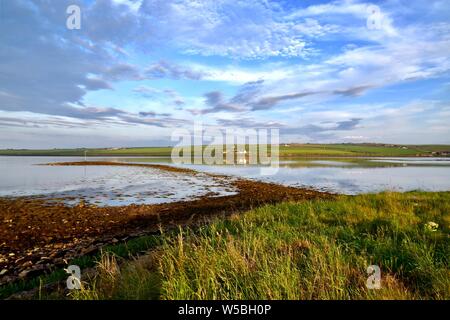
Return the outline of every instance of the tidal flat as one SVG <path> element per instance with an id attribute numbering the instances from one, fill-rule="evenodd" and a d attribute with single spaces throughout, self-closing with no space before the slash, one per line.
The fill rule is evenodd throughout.
<path id="1" fill-rule="evenodd" d="M 194 200 L 155 204 L 134 204 L 123 206 L 99 206 L 81 201 L 76 205 L 69 205 L 50 198 L 43 199 L 30 197 L 8 198 L 0 198 L 0 215 L 3 222 L 0 226 L 0 270 L 4 270 L 0 281 L 3 283 L 34 276 L 59 265 L 64 265 L 66 261 L 76 257 L 94 253 L 104 245 L 151 233 L 156 233 L 163 229 L 168 229 L 183 225 L 191 225 L 205 222 L 218 215 L 228 215 L 265 204 L 293 200 L 298 201 L 316 198 L 330 198 L 332 194 L 270 183 L 238 179 L 216 174 L 205 174 L 216 181 L 221 182 L 234 191 L 229 195 L 219 196 L 208 193 Z M 206 175 L 193 170 L 162 165 L 104 162 L 68 162 L 48 164 L 52 166 L 111 166 L 147 168 L 193 176 Z"/>

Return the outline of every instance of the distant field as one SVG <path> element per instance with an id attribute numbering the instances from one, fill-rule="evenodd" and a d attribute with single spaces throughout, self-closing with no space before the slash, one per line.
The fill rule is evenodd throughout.
<path id="1" fill-rule="evenodd" d="M 70 149 L 26 150 L 10 150 L 12 149 L 4 150 L 0 150 L 0 155 L 19 156 L 84 156 L 86 151 L 87 156 L 170 156 L 172 147 L 148 147 L 146 148 L 134 148 L 112 149 Z"/>
<path id="2" fill-rule="evenodd" d="M 286 146 L 284 145 L 280 146 L 280 156 L 285 157 L 311 157 L 356 156 L 380 156 L 403 157 L 426 156 L 443 156 L 450 155 L 450 145 L 401 145 L 389 146 L 383 145 L 359 144 L 294 144 Z M 14 149 L 0 150 L 0 155 L 19 156 L 84 156 L 86 150 L 88 156 L 170 156 L 172 147 L 142 147 L 144 148 L 102 149 L 59 149 L 37 150 L 22 150 Z"/>
<path id="3" fill-rule="evenodd" d="M 407 145 L 383 146 L 364 144 L 359 145 L 355 144 L 307 144 L 301 145 L 280 146 L 280 155 L 285 156 L 400 156 L 398 157 L 405 156 L 409 157 L 418 156 L 428 156 L 433 155 L 433 152 L 438 153 L 445 152 L 450 153 L 450 146 L 444 145 Z"/>

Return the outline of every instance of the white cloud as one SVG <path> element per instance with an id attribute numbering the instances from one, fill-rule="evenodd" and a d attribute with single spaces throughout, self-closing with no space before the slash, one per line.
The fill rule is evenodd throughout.
<path id="1" fill-rule="evenodd" d="M 341 1 L 336 1 L 326 4 L 312 5 L 302 9 L 297 10 L 289 15 L 287 19 L 293 19 L 301 17 L 306 17 L 324 15 L 349 14 L 359 17 L 367 17 L 367 3 L 358 3 L 354 1 L 350 0 L 343 0 Z"/>
<path id="2" fill-rule="evenodd" d="M 112 0 L 112 2 L 113 2 L 120 5 L 125 5 L 129 7 L 133 12 L 138 12 L 143 1 L 141 0 Z"/>
<path id="3" fill-rule="evenodd" d="M 289 77 L 292 76 L 292 72 L 288 66 L 281 68 L 282 67 L 274 68 L 269 67 L 259 68 L 248 68 L 230 65 L 231 66 L 220 67 L 216 67 L 205 65 L 194 64 L 192 65 L 195 69 L 203 72 L 204 74 L 203 80 L 216 81 L 221 81 L 240 85 L 248 82 L 257 81 L 261 79 L 271 82 L 276 81 L 280 81 Z"/>
<path id="4" fill-rule="evenodd" d="M 281 6 L 272 1 L 258 0 L 244 1 L 224 0 L 214 1 L 185 1 L 175 2 L 145 1 L 142 6 L 142 10 L 151 21 L 153 30 L 158 30 L 157 37 L 171 41 L 187 54 L 210 56 L 214 55 L 230 57 L 240 59 L 254 59 L 270 57 L 304 57 L 314 53 L 304 39 L 304 32 L 314 30 L 322 34 L 327 31 L 327 27 L 321 27 L 317 22 L 313 24 L 312 20 L 302 28 L 284 19 L 285 14 Z"/>

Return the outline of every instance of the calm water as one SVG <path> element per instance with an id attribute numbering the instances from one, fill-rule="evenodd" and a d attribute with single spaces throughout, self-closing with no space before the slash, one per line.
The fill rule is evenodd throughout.
<path id="1" fill-rule="evenodd" d="M 353 194 L 375 192 L 387 190 L 396 191 L 424 190 L 431 191 L 450 191 L 450 166 L 442 167 L 426 166 L 416 167 L 412 166 L 398 167 L 357 167 L 346 164 L 341 166 L 292 167 L 288 166 L 284 166 L 279 169 L 278 173 L 272 176 L 260 176 L 258 168 L 246 167 L 242 168 L 236 167 L 209 167 L 204 171 L 235 175 L 293 186 L 310 187 L 319 190 L 348 194 Z"/>
<path id="2" fill-rule="evenodd" d="M 202 165 L 185 165 L 181 166 L 206 172 L 223 174 L 295 186 L 309 187 L 319 190 L 323 190 L 337 193 L 352 194 L 386 191 L 384 190 L 399 191 L 424 190 L 429 191 L 450 191 L 450 158 L 337 158 L 329 158 L 325 159 L 304 159 L 281 161 L 279 170 L 275 175 L 261 176 L 260 167 L 245 165 L 210 166 Z M 147 159 L 136 159 L 128 158 L 121 161 L 138 162 L 145 162 Z"/>
<path id="3" fill-rule="evenodd" d="M 169 202 L 197 198 L 207 194 L 218 196 L 233 194 L 236 192 L 227 180 L 212 178 L 206 175 L 193 176 L 186 174 L 167 172 L 149 168 L 102 166 L 70 166 L 66 167 L 50 166 L 39 166 L 38 164 L 67 161 L 82 161 L 77 157 L 0 157 L 0 196 L 32 196 L 56 199 L 72 204 L 78 203 L 80 199 L 99 205 L 119 205 Z M 450 191 L 450 158 L 387 158 L 379 159 L 361 158 L 353 159 L 349 158 L 327 159 L 291 160 L 282 162 L 276 175 L 260 176 L 260 167 L 241 165 L 231 166 L 182 165 L 201 171 L 262 180 L 295 186 L 302 186 L 339 193 L 352 194 L 389 190 L 404 191 L 413 190 Z M 89 159 L 141 163 L 163 163 L 170 164 L 170 158 L 90 158 Z"/>
<path id="4" fill-rule="evenodd" d="M 237 193 L 228 183 L 203 175 L 194 176 L 187 174 L 174 173 L 150 168 L 103 166 L 46 166 L 38 165 L 52 162 L 75 161 L 82 161 L 82 158 L 70 157 L 0 157 L 0 196 L 33 196 L 46 198 L 59 199 L 69 204 L 77 204 L 81 199 L 99 206 L 110 205 L 149 204 L 170 202 L 197 198 L 207 194 L 219 196 Z M 119 159 L 105 158 L 97 158 L 94 160 L 102 160 L 115 161 Z"/>

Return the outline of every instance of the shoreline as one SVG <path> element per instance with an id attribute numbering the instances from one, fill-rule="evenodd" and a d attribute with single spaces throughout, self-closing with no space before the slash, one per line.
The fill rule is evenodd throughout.
<path id="1" fill-rule="evenodd" d="M 33 199 L 33 197 L 21 197 L 16 199 L 0 198 L 0 218 L 4 223 L 0 225 L 0 262 L 0 285 L 37 276 L 50 270 L 55 267 L 66 265 L 67 260 L 94 253 L 104 246 L 144 235 L 188 225 L 204 224 L 214 217 L 225 216 L 244 211 L 266 204 L 273 204 L 285 201 L 302 201 L 314 199 L 330 199 L 335 196 L 330 193 L 317 191 L 310 189 L 290 187 L 270 183 L 234 178 L 231 183 L 239 193 L 232 195 L 216 197 L 203 196 L 196 200 L 146 205 L 147 204 L 110 207 L 98 207 L 81 202 L 76 206 L 71 207 L 63 204 L 49 204 L 44 200 Z M 124 163 L 103 161 L 99 162 L 84 161 L 43 164 L 53 166 L 128 166 L 147 167 L 155 169 L 194 175 L 205 174 L 216 178 L 227 179 L 225 175 L 208 174 L 190 169 L 180 168 L 165 165 Z"/>
<path id="2" fill-rule="evenodd" d="M 106 246 L 101 252 L 70 261 L 82 269 L 82 290 L 68 290 L 66 286 L 67 276 L 62 268 L 36 278 L 0 287 L 0 296 L 8 300 L 51 299 L 89 300 L 118 299 L 146 300 L 209 299 L 239 300 L 284 299 L 302 300 L 319 299 L 448 299 L 448 236 L 448 211 L 446 207 L 450 192 L 406 192 L 408 193 L 387 192 L 354 196 L 336 196 L 328 200 L 322 199 L 266 205 L 226 217 L 218 217 L 203 225 L 181 228 L 158 234 L 143 236 Z M 382 270 L 382 290 L 366 290 L 366 267 L 376 263 Z M 401 259 L 392 259 L 393 254 Z"/>

